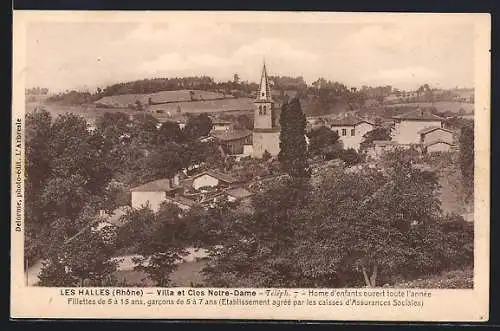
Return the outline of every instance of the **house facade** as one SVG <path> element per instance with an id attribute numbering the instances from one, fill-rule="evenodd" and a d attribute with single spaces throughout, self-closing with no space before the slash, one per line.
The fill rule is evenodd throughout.
<path id="1" fill-rule="evenodd" d="M 229 186 L 238 182 L 238 180 L 230 176 L 213 171 L 207 171 L 202 173 L 195 176 L 192 181 L 192 187 L 197 190 L 203 187 L 208 187 Z"/>
<path id="2" fill-rule="evenodd" d="M 431 113 L 430 111 L 422 109 L 416 109 L 405 114 L 393 117 L 394 123 L 394 131 L 392 139 L 394 141 L 401 145 L 415 145 L 421 143 L 421 131 L 429 127 L 435 127 L 442 128 L 444 119 L 441 117 Z"/>
<path id="3" fill-rule="evenodd" d="M 132 208 L 139 209 L 148 205 L 155 213 L 160 209 L 160 205 L 169 197 L 173 197 L 182 190 L 179 181 L 179 177 L 175 176 L 174 178 L 157 180 L 135 187 L 131 189 L 131 204 Z"/>
<path id="4" fill-rule="evenodd" d="M 245 154 L 245 146 L 250 146 L 252 143 L 252 131 L 243 129 L 241 130 L 234 130 L 216 131 L 211 133 L 226 154 L 233 155 Z"/>
<path id="5" fill-rule="evenodd" d="M 212 132 L 232 130 L 234 126 L 232 122 L 223 120 L 213 119 L 212 122 Z"/>
<path id="6" fill-rule="evenodd" d="M 364 138 L 363 137 L 367 132 L 372 131 L 376 126 L 371 122 L 353 117 L 346 117 L 342 118 L 333 120 L 328 124 L 331 130 L 337 132 L 339 136 L 339 138 L 343 145 L 344 149 L 352 148 L 358 151 L 360 147 L 360 145 Z"/>
<path id="7" fill-rule="evenodd" d="M 434 153 L 443 152 L 449 152 L 453 146 L 452 144 L 446 141 L 434 141 L 424 145 L 425 151 L 430 154 Z"/>
<path id="8" fill-rule="evenodd" d="M 450 144 L 453 144 L 454 140 L 454 135 L 452 131 L 439 127 L 428 127 L 420 131 L 421 140 L 420 138 L 421 143 L 425 145 L 436 141 L 442 141 L 446 142 Z"/>

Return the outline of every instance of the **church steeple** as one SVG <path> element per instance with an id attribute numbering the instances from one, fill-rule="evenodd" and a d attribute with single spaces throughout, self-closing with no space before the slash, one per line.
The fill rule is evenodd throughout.
<path id="1" fill-rule="evenodd" d="M 261 101 L 272 102 L 271 91 L 269 81 L 267 74 L 267 71 L 265 62 L 264 61 L 263 65 L 259 88 L 257 98 L 258 101 Z"/>

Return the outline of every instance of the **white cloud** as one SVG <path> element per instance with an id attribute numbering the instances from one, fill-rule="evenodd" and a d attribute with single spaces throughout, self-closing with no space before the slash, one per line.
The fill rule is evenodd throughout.
<path id="1" fill-rule="evenodd" d="M 258 24 L 248 23 L 237 25 L 227 22 L 176 20 L 163 23 L 145 23 L 136 25 L 132 23 L 87 24 L 49 24 L 31 29 L 28 35 L 27 78 L 30 85 L 41 85 L 56 89 L 69 89 L 83 85 L 102 85 L 122 81 L 158 76 L 208 75 L 221 80 L 232 79 L 232 73 L 238 73 L 243 80 L 257 81 L 259 77 L 262 61 L 266 60 L 270 75 L 302 76 L 309 82 L 321 76 L 327 79 L 339 81 L 352 86 L 364 84 L 389 84 L 394 86 L 435 82 L 443 86 L 472 85 L 474 70 L 472 65 L 474 32 L 467 24 L 446 26 L 424 21 L 419 24 L 372 24 L 368 25 L 324 24 L 300 26 L 293 24 Z"/>

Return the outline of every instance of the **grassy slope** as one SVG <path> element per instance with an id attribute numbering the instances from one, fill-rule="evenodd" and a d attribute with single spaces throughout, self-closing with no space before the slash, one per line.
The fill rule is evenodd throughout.
<path id="1" fill-rule="evenodd" d="M 462 107 L 467 113 L 474 112 L 474 104 L 470 103 L 459 102 L 449 101 L 439 101 L 434 103 L 428 102 L 408 103 L 388 104 L 384 104 L 383 107 L 406 107 L 404 106 L 411 107 L 436 107 L 437 110 L 441 112 L 450 111 L 457 114 Z"/>
<path id="2" fill-rule="evenodd" d="M 103 97 L 95 102 L 108 105 L 115 105 L 118 107 L 126 107 L 130 104 L 134 104 L 138 100 L 143 104 L 147 104 L 150 96 L 152 101 L 153 102 L 159 103 L 164 102 L 178 102 L 191 101 L 191 96 L 190 91 L 194 92 L 193 98 L 197 99 L 210 100 L 220 98 L 234 98 L 231 96 L 225 96 L 221 93 L 196 90 L 176 90 L 172 91 L 164 91 L 148 94 L 128 94 L 109 96 Z"/>

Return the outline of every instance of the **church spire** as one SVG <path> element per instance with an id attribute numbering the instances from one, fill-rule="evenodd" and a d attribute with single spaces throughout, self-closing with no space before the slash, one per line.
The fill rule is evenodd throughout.
<path id="1" fill-rule="evenodd" d="M 258 91 L 257 100 L 262 101 L 272 101 L 269 80 L 267 75 L 267 71 L 265 62 L 264 60 L 263 65 L 261 77 L 259 90 Z"/>

